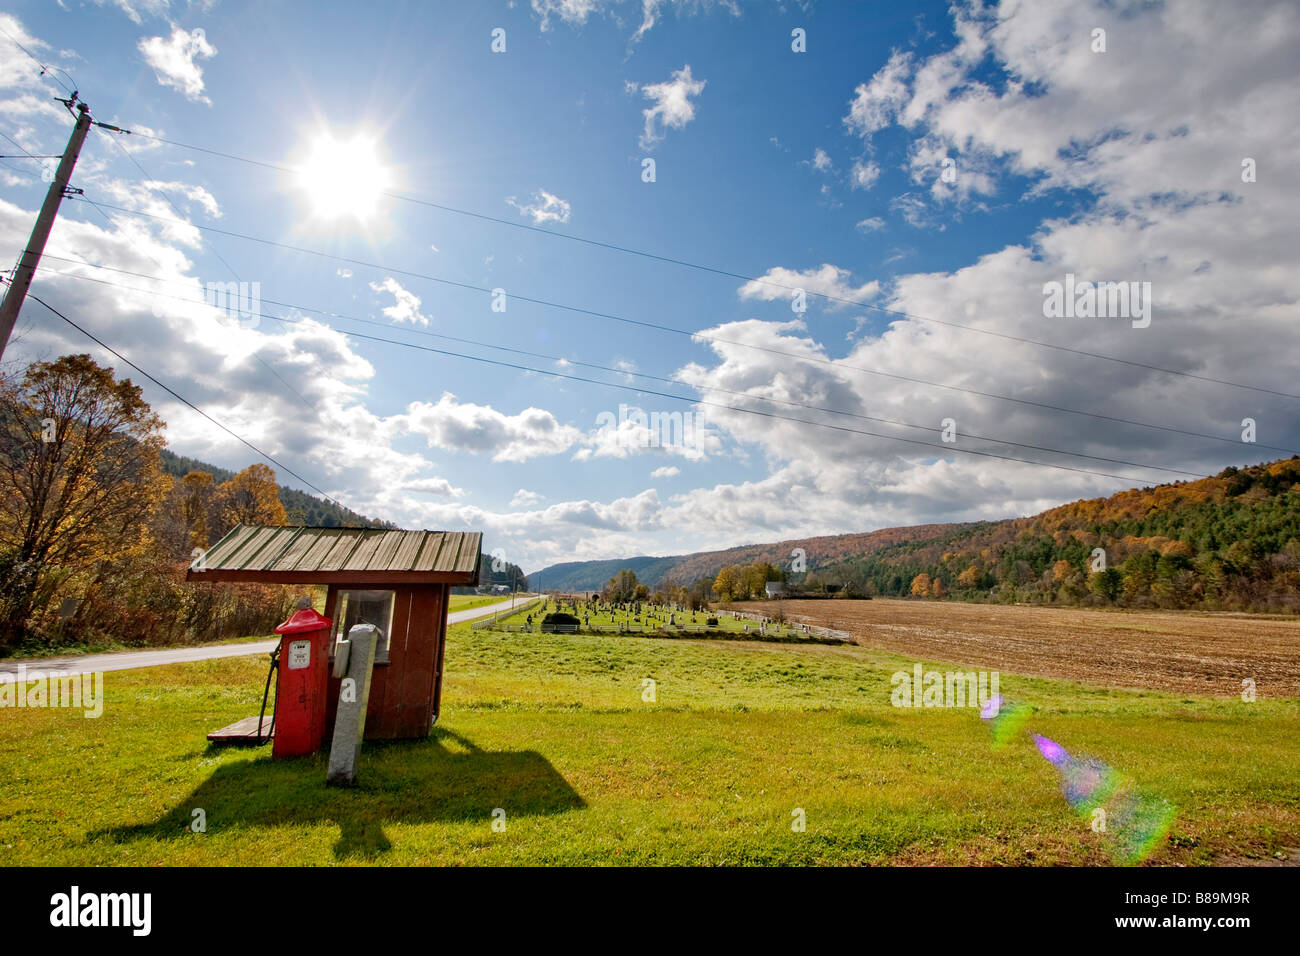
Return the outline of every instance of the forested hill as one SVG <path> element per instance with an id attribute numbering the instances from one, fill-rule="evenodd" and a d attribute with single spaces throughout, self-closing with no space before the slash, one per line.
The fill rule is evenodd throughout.
<path id="1" fill-rule="evenodd" d="M 983 600 L 1300 611 L 1300 460 L 1299 456 L 1240 469 L 1230 468 L 1213 477 L 1121 492 L 1109 497 L 1077 501 L 1030 517 L 966 524 L 930 525 L 789 541 L 678 557 L 561 564 L 540 572 L 542 587 L 599 588 L 610 579 L 609 567 L 632 567 L 646 584 L 687 583 L 716 574 L 723 566 L 769 562 L 786 571 L 791 582 L 805 583 L 806 575 L 795 573 L 790 551 L 803 548 L 813 587 L 832 583 L 868 595 L 960 596 Z"/>
<path id="2" fill-rule="evenodd" d="M 391 522 L 369 518 L 316 496 L 280 485 L 278 489 L 278 496 L 285 509 L 290 524 L 317 527 L 397 528 Z M 220 484 L 233 478 L 235 473 L 199 460 L 175 454 L 165 449 L 161 452 L 163 472 L 178 478 L 192 471 L 210 473 L 215 483 Z"/>

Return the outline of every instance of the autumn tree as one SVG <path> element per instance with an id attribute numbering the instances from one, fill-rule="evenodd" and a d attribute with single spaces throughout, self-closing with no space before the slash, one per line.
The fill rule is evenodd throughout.
<path id="1" fill-rule="evenodd" d="M 215 486 L 214 477 L 208 472 L 191 471 L 184 476 L 179 483 L 181 495 L 181 512 L 189 538 L 188 544 L 190 549 L 196 548 L 207 549 L 212 542 L 209 518 L 213 510 Z"/>
<path id="2" fill-rule="evenodd" d="M 20 639 L 30 615 L 52 596 L 52 584 L 61 576 L 102 571 L 103 563 L 141 551 L 147 543 L 148 520 L 167 485 L 160 471 L 163 423 L 143 399 L 140 388 L 127 379 L 121 380 L 83 353 L 31 364 L 20 379 L 0 381 L 0 648 Z"/>
<path id="3" fill-rule="evenodd" d="M 212 544 L 209 530 L 214 508 L 214 482 L 212 474 L 192 470 L 179 480 L 168 479 L 168 488 L 165 493 L 163 507 L 157 509 L 152 528 L 155 543 L 161 554 L 175 561 L 192 559 L 194 549 L 205 550 Z"/>
<path id="4" fill-rule="evenodd" d="M 752 596 L 761 597 L 765 592 L 765 584 L 769 580 L 768 569 L 772 566 L 762 563 L 755 563 L 744 567 L 741 571 L 741 577 L 746 597 Z"/>
<path id="5" fill-rule="evenodd" d="M 611 603 L 627 603 L 638 599 L 638 590 L 644 586 L 639 583 L 635 573 L 629 569 L 622 569 L 613 577 L 609 581 L 602 594 L 603 599 Z"/>
<path id="6" fill-rule="evenodd" d="M 979 586 L 981 575 L 979 566 L 975 564 L 971 564 L 958 575 L 956 584 L 963 588 L 975 588 Z"/>
<path id="7" fill-rule="evenodd" d="M 216 520 L 215 536 L 219 538 L 239 524 L 282 525 L 287 524 L 287 515 L 279 497 L 279 488 L 274 471 L 267 465 L 259 463 L 250 466 L 216 488 L 213 498 L 213 510 Z"/>
<path id="8" fill-rule="evenodd" d="M 932 586 L 931 576 L 928 573 L 922 572 L 915 576 L 911 583 L 910 591 L 913 596 L 922 597 L 926 596 L 930 593 Z"/>
<path id="9" fill-rule="evenodd" d="M 727 602 L 731 601 L 743 586 L 737 575 L 735 566 L 726 566 L 720 570 L 713 583 L 713 589 L 720 601 Z"/>

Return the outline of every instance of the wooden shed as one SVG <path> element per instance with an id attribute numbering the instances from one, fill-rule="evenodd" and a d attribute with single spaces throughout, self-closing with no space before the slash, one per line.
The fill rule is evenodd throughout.
<path id="1" fill-rule="evenodd" d="M 324 616 L 331 619 L 335 643 L 357 623 L 375 624 L 384 634 L 376 655 L 365 725 L 365 739 L 400 739 L 425 737 L 439 714 L 450 586 L 478 584 L 482 533 L 239 525 L 193 562 L 186 580 L 198 582 L 245 582 L 328 586 Z M 326 727 L 333 726 L 340 681 L 331 676 L 327 697 Z"/>

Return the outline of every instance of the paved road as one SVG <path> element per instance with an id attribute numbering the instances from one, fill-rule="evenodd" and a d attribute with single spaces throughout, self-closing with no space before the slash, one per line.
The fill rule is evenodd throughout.
<path id="1" fill-rule="evenodd" d="M 269 653 L 279 643 L 278 639 L 264 641 L 194 647 L 175 648 L 30 659 L 0 659 L 0 674 L 17 675 L 19 666 L 24 664 L 28 674 L 38 671 L 45 676 L 59 676 L 160 666 L 177 663 Z M 450 613 L 447 620 L 453 624 L 488 616 L 501 610 L 502 603 L 509 607 L 509 601 Z M 519 596 L 516 603 L 522 603 L 530 598 Z"/>

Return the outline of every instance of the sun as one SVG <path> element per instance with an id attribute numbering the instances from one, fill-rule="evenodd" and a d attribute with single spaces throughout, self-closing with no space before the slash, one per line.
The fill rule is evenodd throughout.
<path id="1" fill-rule="evenodd" d="M 345 141 L 326 134 L 318 137 L 311 143 L 309 158 L 299 171 L 299 181 L 317 217 L 328 219 L 351 217 L 361 220 L 369 219 L 377 211 L 381 198 L 390 185 L 390 174 L 378 156 L 374 139 L 361 134 Z"/>

